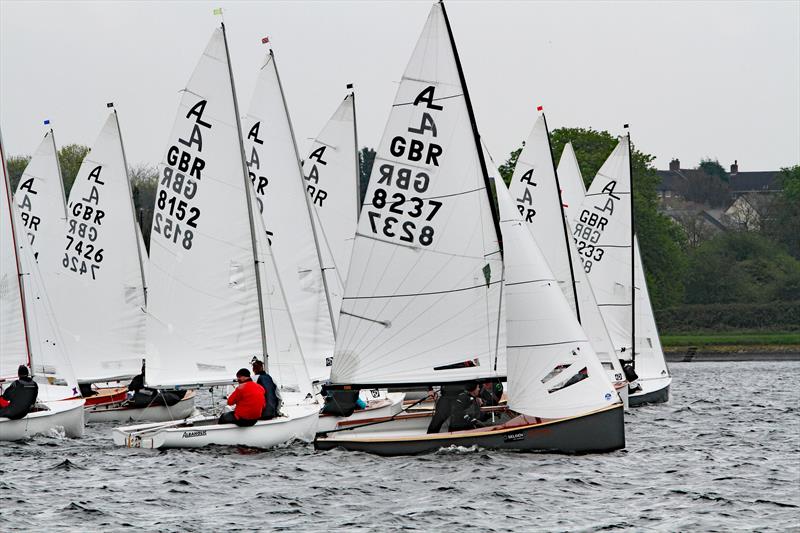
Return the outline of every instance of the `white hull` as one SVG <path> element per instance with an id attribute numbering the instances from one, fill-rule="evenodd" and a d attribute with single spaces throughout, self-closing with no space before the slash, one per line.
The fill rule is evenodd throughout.
<path id="1" fill-rule="evenodd" d="M 116 445 L 134 448 L 195 448 L 212 445 L 244 446 L 262 448 L 268 448 L 298 440 L 309 442 L 313 440 L 318 422 L 319 404 L 282 406 L 286 416 L 266 421 L 260 421 L 251 427 L 239 427 L 233 424 L 216 424 L 217 417 L 199 417 L 171 424 L 145 424 L 113 429 L 113 440 Z"/>
<path id="2" fill-rule="evenodd" d="M 672 376 L 666 376 L 650 379 L 639 379 L 637 382 L 642 389 L 630 394 L 630 401 L 632 405 L 637 406 L 646 403 L 662 403 L 668 400 L 668 393 L 672 380 Z"/>
<path id="3" fill-rule="evenodd" d="M 378 407 L 368 407 L 362 410 L 355 411 L 350 417 L 342 417 L 326 415 L 320 415 L 317 432 L 325 432 L 335 430 L 341 421 L 358 421 L 381 417 L 386 417 L 395 415 L 401 411 L 405 397 L 405 393 L 387 393 L 386 398 L 390 403 L 386 405 L 381 405 Z"/>
<path id="4" fill-rule="evenodd" d="M 44 405 L 47 409 L 31 413 L 19 420 L 10 420 L 6 418 L 0 418 L 0 441 L 11 441 L 22 440 L 38 434 L 47 434 L 54 430 L 63 430 L 65 436 L 73 438 L 82 437 L 84 428 L 84 415 L 83 408 L 85 400 L 81 399 L 44 402 L 36 405 Z"/>
<path id="5" fill-rule="evenodd" d="M 165 422 L 182 420 L 191 416 L 194 411 L 194 403 L 195 395 L 193 391 L 189 391 L 181 401 L 172 406 L 156 406 L 144 408 L 137 408 L 127 407 L 120 403 L 106 405 L 100 404 L 86 407 L 87 422 L 117 422 L 121 423 L 134 422 Z"/>

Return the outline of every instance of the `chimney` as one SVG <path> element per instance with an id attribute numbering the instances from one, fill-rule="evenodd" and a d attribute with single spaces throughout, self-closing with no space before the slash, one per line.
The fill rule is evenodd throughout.
<path id="1" fill-rule="evenodd" d="M 735 160 L 733 164 L 730 167 L 730 174 L 734 175 L 738 173 L 738 160 Z"/>
<path id="2" fill-rule="evenodd" d="M 676 158 L 672 160 L 671 159 L 669 166 L 669 170 L 672 171 L 680 171 L 680 161 Z"/>

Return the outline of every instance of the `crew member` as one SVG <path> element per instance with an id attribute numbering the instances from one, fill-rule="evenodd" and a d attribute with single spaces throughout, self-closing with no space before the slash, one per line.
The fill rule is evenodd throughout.
<path id="1" fill-rule="evenodd" d="M 477 382 L 469 382 L 464 385 L 464 389 L 458 396 L 453 404 L 450 418 L 449 431 L 456 431 L 483 427 L 482 418 L 485 418 L 480 411 L 481 401 L 479 397 L 480 391 L 480 387 Z"/>
<path id="2" fill-rule="evenodd" d="M 439 399 L 436 401 L 434 414 L 427 430 L 427 433 L 438 433 L 445 422 L 450 418 L 454 402 L 458 396 L 463 390 L 463 386 L 456 384 L 450 384 L 441 386 Z"/>
<path id="3" fill-rule="evenodd" d="M 253 374 L 257 377 L 257 383 L 265 390 L 265 406 L 261 418 L 263 420 L 268 420 L 278 416 L 280 404 L 280 399 L 278 395 L 278 389 L 274 381 L 269 374 L 265 371 L 263 363 L 259 360 L 253 357 L 252 364 Z"/>
<path id="4" fill-rule="evenodd" d="M 222 414 L 217 423 L 223 424 L 232 423 L 242 427 L 253 426 L 260 418 L 265 407 L 265 392 L 262 386 L 257 383 L 252 381 L 250 371 L 245 368 L 241 368 L 237 373 L 236 378 L 239 384 L 232 394 L 228 398 L 227 403 L 230 407 L 235 405 L 235 409 Z"/>
<path id="5" fill-rule="evenodd" d="M 492 380 L 483 382 L 480 393 L 480 398 L 482 402 L 482 406 L 496 406 L 500 404 L 503 392 L 503 386 L 501 380 Z"/>
<path id="6" fill-rule="evenodd" d="M 38 395 L 38 386 L 29 375 L 28 368 L 24 365 L 18 366 L 18 379 L 8 386 L 0 398 L 0 417 L 4 417 L 13 420 L 22 419 L 28 414 L 35 403 Z"/>

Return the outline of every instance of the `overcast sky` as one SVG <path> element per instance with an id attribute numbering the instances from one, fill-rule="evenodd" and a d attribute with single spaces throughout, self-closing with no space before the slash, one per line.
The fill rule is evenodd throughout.
<path id="1" fill-rule="evenodd" d="M 705 157 L 717 158 L 726 167 L 737 158 L 741 170 L 769 170 L 800 163 L 800 1 L 767 2 L 549 2 L 449 1 L 447 6 L 482 135 L 496 160 L 502 161 L 527 136 L 536 117 L 536 105 L 544 105 L 550 127 L 582 126 L 619 133 L 628 122 L 637 147 L 656 156 L 657 168 L 666 168 L 670 159 L 678 156 L 684 168 L 694 167 Z M 44 133 L 43 118 L 51 119 L 59 145 L 74 143 L 92 144 L 106 118 L 106 101 L 116 102 L 130 163 L 159 163 L 166 148 L 180 94 L 219 19 L 211 11 L 223 7 L 241 110 L 246 113 L 264 47 L 260 38 L 270 35 L 301 150 L 305 152 L 309 138 L 315 136 L 339 104 L 348 82 L 355 82 L 360 144 L 374 147 L 380 139 L 402 73 L 433 2 L 252 1 L 48 2 L 0 0 L 0 125 L 9 154 L 33 153 Z"/>

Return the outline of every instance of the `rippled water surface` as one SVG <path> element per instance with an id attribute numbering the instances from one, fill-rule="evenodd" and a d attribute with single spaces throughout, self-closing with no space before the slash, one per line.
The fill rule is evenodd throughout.
<path id="1" fill-rule="evenodd" d="M 92 531 L 143 530 L 184 531 L 286 529 L 298 531 L 355 530 L 451 530 L 469 527 L 477 531 L 600 530 L 800 530 L 800 363 L 682 363 L 670 365 L 675 379 L 670 404 L 636 409 L 626 415 L 627 450 L 602 455 L 568 456 L 459 449 L 413 458 L 384 458 L 340 451 L 317 453 L 307 444 L 266 451 L 228 448 L 165 451 L 131 450 L 112 446 L 109 425 L 90 425 L 83 440 L 42 437 L 23 443 L 0 443 L 0 530 Z"/>

